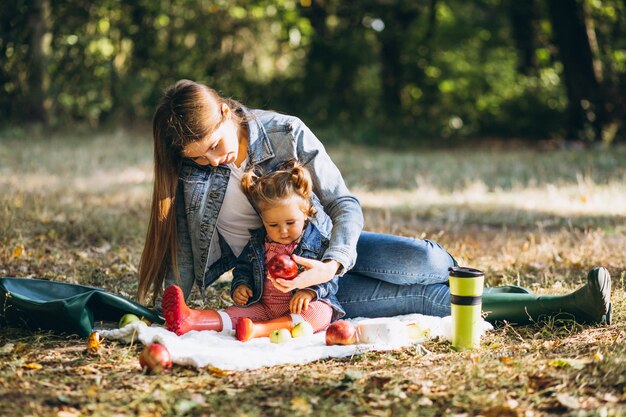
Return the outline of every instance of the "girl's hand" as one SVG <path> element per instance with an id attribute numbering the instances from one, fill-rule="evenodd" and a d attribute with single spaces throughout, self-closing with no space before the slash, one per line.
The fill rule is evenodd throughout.
<path id="1" fill-rule="evenodd" d="M 312 290 L 308 290 L 300 290 L 294 294 L 290 301 L 290 312 L 293 314 L 300 314 L 308 309 L 309 303 L 314 299 L 315 294 Z"/>
<path id="2" fill-rule="evenodd" d="M 272 277 L 268 274 L 267 278 L 273 283 L 276 288 L 282 292 L 289 292 L 295 289 L 307 288 L 311 286 L 325 283 L 329 281 L 335 276 L 340 264 L 336 261 L 332 260 L 324 262 L 295 255 L 291 256 L 299 265 L 303 266 L 305 270 L 292 280 L 276 279 Z"/>
<path id="3" fill-rule="evenodd" d="M 247 286 L 243 284 L 239 284 L 235 289 L 233 293 L 233 300 L 236 305 L 242 306 L 246 304 L 248 300 L 253 294 L 252 290 Z"/>

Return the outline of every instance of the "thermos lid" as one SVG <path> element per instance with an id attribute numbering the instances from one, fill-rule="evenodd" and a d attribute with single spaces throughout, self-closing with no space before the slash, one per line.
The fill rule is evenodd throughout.
<path id="1" fill-rule="evenodd" d="M 484 274 L 483 272 L 477 269 L 466 267 L 457 266 L 448 268 L 450 275 L 463 278 L 465 277 L 470 278 L 483 276 Z"/>

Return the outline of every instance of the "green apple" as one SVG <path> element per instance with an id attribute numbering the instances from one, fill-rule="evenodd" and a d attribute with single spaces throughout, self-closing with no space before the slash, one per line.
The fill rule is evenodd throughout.
<path id="1" fill-rule="evenodd" d="M 140 322 L 145 324 L 139 317 L 133 314 L 129 313 L 122 316 L 119 322 L 119 326 L 118 326 L 120 329 L 128 325 L 136 322 Z"/>
<path id="2" fill-rule="evenodd" d="M 314 331 L 310 323 L 309 323 L 305 321 L 299 323 L 291 330 L 291 334 L 293 338 L 299 337 L 303 337 L 310 336 L 314 334 Z"/>
<path id="3" fill-rule="evenodd" d="M 280 329 L 272 332 L 269 337 L 271 343 L 283 343 L 288 341 L 292 338 L 291 333 L 288 329 Z"/>

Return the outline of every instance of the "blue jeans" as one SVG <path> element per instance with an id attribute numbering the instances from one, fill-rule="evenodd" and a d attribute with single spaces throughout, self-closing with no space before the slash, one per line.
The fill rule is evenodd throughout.
<path id="1" fill-rule="evenodd" d="M 362 232 L 357 245 L 357 258 L 355 266 L 347 273 L 339 279 L 339 288 L 336 296 L 346 312 L 346 318 L 361 317 L 380 317 L 416 313 L 441 317 L 450 315 L 450 293 L 448 285 L 448 268 L 454 265 L 454 259 L 440 246 L 435 242 L 391 235 L 366 232 Z"/>

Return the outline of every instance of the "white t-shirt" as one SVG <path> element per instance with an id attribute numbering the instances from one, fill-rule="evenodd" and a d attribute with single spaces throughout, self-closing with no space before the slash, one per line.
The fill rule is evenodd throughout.
<path id="1" fill-rule="evenodd" d="M 250 239 L 250 235 L 249 230 L 258 228 L 262 226 L 262 222 L 259 216 L 243 192 L 241 181 L 243 175 L 247 160 L 238 167 L 233 163 L 228 165 L 231 171 L 227 188 L 220 212 L 217 219 L 217 230 L 231 248 L 235 256 L 239 256 Z"/>

